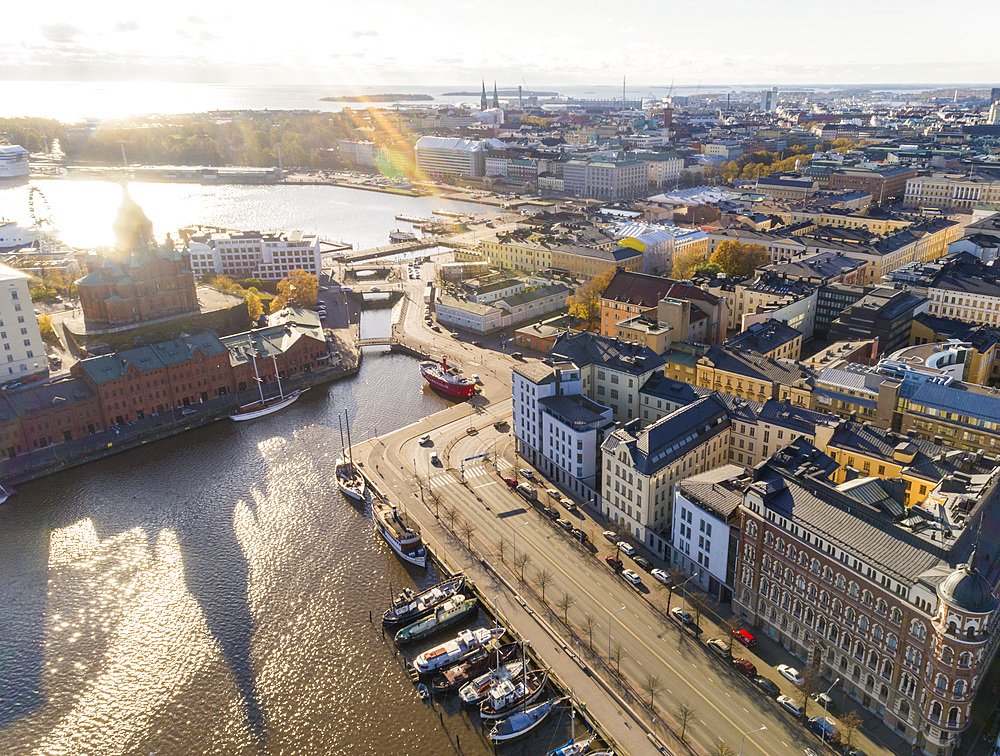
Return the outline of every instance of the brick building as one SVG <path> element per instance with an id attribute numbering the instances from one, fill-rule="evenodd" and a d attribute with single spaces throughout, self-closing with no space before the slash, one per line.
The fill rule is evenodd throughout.
<path id="1" fill-rule="evenodd" d="M 86 382 L 77 378 L 65 378 L 60 380 L 32 385 L 29 389 L 7 392 L 0 399 L 0 456 L 10 458 L 58 443 L 84 437 L 105 429 L 99 398 Z"/>

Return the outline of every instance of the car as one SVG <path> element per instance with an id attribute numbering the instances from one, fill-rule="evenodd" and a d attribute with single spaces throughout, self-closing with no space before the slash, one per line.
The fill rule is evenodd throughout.
<path id="1" fill-rule="evenodd" d="M 727 658 L 729 655 L 729 645 L 723 638 L 712 638 L 707 641 L 707 645 L 711 651 L 723 658 Z"/>
<path id="2" fill-rule="evenodd" d="M 349 286 L 342 286 L 341 288 L 341 292 L 345 294 L 348 294 L 353 293 L 353 288 Z"/>
<path id="3" fill-rule="evenodd" d="M 482 348 L 484 343 L 478 340 L 474 340 L 471 342 L 472 346 Z"/>
<path id="4" fill-rule="evenodd" d="M 663 570 L 656 568 L 651 571 L 651 575 L 656 579 L 665 585 L 669 585 L 672 581 L 671 577 Z"/>
<path id="5" fill-rule="evenodd" d="M 633 556 L 635 553 L 635 549 L 629 544 L 625 542 L 617 542 L 617 548 L 624 553 L 629 556 Z"/>
<path id="6" fill-rule="evenodd" d="M 573 528 L 571 532 L 572 536 L 582 543 L 587 542 L 587 537 L 584 531 L 577 528 Z"/>
<path id="7" fill-rule="evenodd" d="M 567 531 L 572 531 L 572 523 L 569 521 L 561 518 L 557 520 L 557 523 Z"/>
<path id="8" fill-rule="evenodd" d="M 689 625 L 693 623 L 693 618 L 691 614 L 679 607 L 675 607 L 670 610 L 670 614 L 683 625 Z"/>
<path id="9" fill-rule="evenodd" d="M 430 434 L 425 434 L 420 437 L 419 441 L 420 445 L 425 445 L 431 442 L 431 438 Z"/>
<path id="10" fill-rule="evenodd" d="M 497 430 L 501 430 L 507 426 L 507 420 L 497 420 L 492 426 Z"/>
<path id="11" fill-rule="evenodd" d="M 506 477 L 502 479 L 509 487 L 513 489 L 517 487 L 518 483 L 516 478 L 510 477 Z"/>
<path id="12" fill-rule="evenodd" d="M 528 479 L 534 479 L 534 473 L 530 469 L 522 468 L 517 472 L 522 476 Z"/>
<path id="13" fill-rule="evenodd" d="M 323 301 L 319 300 L 317 300 L 314 305 L 316 308 L 323 307 L 324 305 Z"/>
<path id="14" fill-rule="evenodd" d="M 749 649 L 756 645 L 756 638 L 753 633 L 743 629 L 733 629 L 732 631 L 733 637 Z"/>
<path id="15" fill-rule="evenodd" d="M 473 374 L 472 373 L 471 378 L 475 383 L 480 384 L 482 383 L 482 381 L 478 375 L 479 374 Z"/>
<path id="16" fill-rule="evenodd" d="M 555 489 L 550 488 L 546 490 L 546 494 L 547 493 L 549 497 L 557 499 L 561 498 L 560 497 L 560 492 Z"/>
<path id="17" fill-rule="evenodd" d="M 776 667 L 777 672 L 788 680 L 796 685 L 803 685 L 804 679 L 798 670 L 788 665 L 783 664 Z"/>
<path id="18" fill-rule="evenodd" d="M 780 694 L 780 688 L 772 681 L 768 678 L 759 675 L 753 678 L 754 683 L 758 688 L 771 697 L 775 697 Z"/>
<path id="19" fill-rule="evenodd" d="M 196 413 L 196 410 L 192 408 L 187 408 L 183 410 L 182 410 L 181 414 L 184 415 L 188 415 Z"/>
<path id="20" fill-rule="evenodd" d="M 439 457 L 437 451 L 432 451 L 429 456 L 430 463 L 433 465 L 439 465 L 440 463 Z"/>
<path id="21" fill-rule="evenodd" d="M 621 574 L 631 583 L 636 586 L 641 585 L 641 577 L 635 572 L 628 569 L 624 569 Z"/>
<path id="22" fill-rule="evenodd" d="M 606 555 L 605 559 L 608 565 L 617 571 L 622 568 L 623 564 L 620 559 L 616 559 L 614 555 Z"/>
<path id="23" fill-rule="evenodd" d="M 437 332 L 441 332 L 441 328 L 437 325 L 433 325 L 432 324 L 431 329 Z"/>
<path id="24" fill-rule="evenodd" d="M 824 692 L 815 692 L 810 695 L 811 699 L 824 708 L 825 711 L 829 711 L 833 709 L 834 706 L 832 697 Z"/>
<path id="25" fill-rule="evenodd" d="M 742 658 L 734 658 L 732 661 L 734 668 L 739 672 L 750 678 L 756 677 L 756 668 L 754 664 L 747 660 Z"/>
<path id="26" fill-rule="evenodd" d="M 374 293 L 378 293 L 382 291 L 381 290 L 379 287 L 375 286 L 373 286 L 370 291 Z"/>
<path id="27" fill-rule="evenodd" d="M 846 756 L 868 756 L 863 750 L 851 746 L 843 746 L 843 750 L 842 753 Z"/>
<path id="28" fill-rule="evenodd" d="M 544 514 L 553 520 L 558 520 L 560 516 L 558 510 L 552 507 L 546 507 L 542 510 Z"/>
<path id="29" fill-rule="evenodd" d="M 566 498 L 562 498 L 561 502 L 566 509 L 570 512 L 575 512 L 579 509 L 576 504 L 570 500 Z"/>
<path id="30" fill-rule="evenodd" d="M 653 564 L 646 559 L 640 556 L 641 557 L 634 557 L 632 561 L 646 572 L 651 572 L 653 568 Z"/>
<path id="31" fill-rule="evenodd" d="M 318 290 L 321 292 L 325 292 L 329 291 L 329 287 L 327 286 L 320 286 Z"/>
<path id="32" fill-rule="evenodd" d="M 834 721 L 828 717 L 824 716 L 816 716 L 809 719 L 807 723 L 808 729 L 828 743 L 838 743 L 840 739 L 840 733 Z"/>
<path id="33" fill-rule="evenodd" d="M 605 539 L 613 543 L 614 543 L 617 536 L 613 531 L 609 531 L 605 530 L 602 535 Z"/>
<path id="34" fill-rule="evenodd" d="M 802 717 L 802 709 L 796 701 L 790 697 L 785 695 L 781 695 L 776 698 L 777 703 L 797 717 Z"/>

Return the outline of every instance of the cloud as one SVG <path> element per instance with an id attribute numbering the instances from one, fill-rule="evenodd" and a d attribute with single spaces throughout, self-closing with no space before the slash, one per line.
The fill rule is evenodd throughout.
<path id="1" fill-rule="evenodd" d="M 44 24 L 39 27 L 43 37 L 49 41 L 57 43 L 69 43 L 74 42 L 75 38 L 83 34 L 82 30 L 76 27 L 66 23 L 56 23 L 54 24 Z"/>
<path id="2" fill-rule="evenodd" d="M 365 30 L 356 30 L 352 32 L 352 35 L 355 39 L 365 37 L 376 37 L 380 35 L 376 30 L 370 29 Z"/>
<path id="3" fill-rule="evenodd" d="M 137 31 L 140 27 L 138 22 L 134 20 L 130 21 L 125 21 L 119 22 L 115 25 L 114 30 L 116 32 L 128 32 Z"/>

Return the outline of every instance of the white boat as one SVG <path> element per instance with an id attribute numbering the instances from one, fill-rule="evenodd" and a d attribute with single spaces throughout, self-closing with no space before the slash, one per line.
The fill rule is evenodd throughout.
<path id="1" fill-rule="evenodd" d="M 419 674 L 426 674 L 461 661 L 492 641 L 501 637 L 506 633 L 505 628 L 482 628 L 475 630 L 463 630 L 454 638 L 422 653 L 414 659 L 413 665 Z"/>
<path id="2" fill-rule="evenodd" d="M 35 229 L 20 226 L 14 222 L 0 217 L 0 252 L 4 252 L 16 250 L 32 246 L 38 239 Z"/>
<path id="3" fill-rule="evenodd" d="M 494 720 L 503 718 L 531 703 L 539 697 L 544 690 L 548 677 L 548 670 L 541 670 L 529 672 L 523 665 L 521 678 L 510 678 L 497 682 L 490 690 L 481 705 L 480 712 L 480 717 L 485 720 Z"/>
<path id="4" fill-rule="evenodd" d="M 391 505 L 376 494 L 372 499 L 372 511 L 375 530 L 390 546 L 399 557 L 412 564 L 422 567 L 426 567 L 426 552 L 423 546 L 421 537 L 415 523 L 403 513 L 399 513 L 395 506 Z"/>
<path id="5" fill-rule="evenodd" d="M 548 753 L 547 756 L 583 756 L 596 738 L 592 736 L 576 742 L 573 738 L 565 745 Z M 595 754 L 590 756 L 597 756 Z"/>
<path id="6" fill-rule="evenodd" d="M 365 500 L 366 486 L 365 479 L 356 466 L 352 458 L 349 431 L 349 423 L 347 433 L 348 443 L 344 447 L 343 426 L 338 417 L 341 431 L 341 442 L 345 452 L 345 456 L 338 459 L 335 464 L 335 477 L 339 490 L 350 499 L 361 502 Z"/>
<path id="7" fill-rule="evenodd" d="M 396 244 L 414 242 L 418 241 L 418 238 L 412 233 L 411 233 L 398 230 L 390 232 L 389 237 L 391 243 Z"/>
<path id="8" fill-rule="evenodd" d="M 492 742 L 497 743 L 512 740 L 527 734 L 540 725 L 551 712 L 555 701 L 549 700 L 524 711 L 516 713 L 498 722 L 490 732 L 489 737 Z"/>
<path id="9" fill-rule="evenodd" d="M 2 504 L 13 494 L 13 490 L 7 490 L 4 486 L 0 485 L 0 504 Z"/>
<path id="10" fill-rule="evenodd" d="M 282 388 L 276 358 L 272 354 L 275 370 L 275 376 L 278 384 L 279 396 L 265 399 L 255 357 L 255 349 L 251 343 L 249 351 L 254 365 L 255 376 L 260 394 L 260 400 L 239 407 L 238 411 L 229 416 L 231 420 L 238 421 L 252 420 L 278 411 L 295 402 L 307 389 L 300 389 L 285 395 Z"/>
<path id="11" fill-rule="evenodd" d="M 430 692 L 428 688 L 425 684 L 421 683 L 417 688 L 418 695 L 421 700 L 426 700 L 430 697 Z"/>
<path id="12" fill-rule="evenodd" d="M 30 171 L 29 162 L 29 153 L 21 145 L 0 145 L 0 179 L 20 179 L 28 176 Z"/>
<path id="13" fill-rule="evenodd" d="M 520 675 L 523 663 L 519 660 L 489 671 L 462 686 L 459 691 L 459 696 L 465 705 L 476 705 L 481 703 L 486 697 L 492 686 L 501 680 L 510 678 Z"/>

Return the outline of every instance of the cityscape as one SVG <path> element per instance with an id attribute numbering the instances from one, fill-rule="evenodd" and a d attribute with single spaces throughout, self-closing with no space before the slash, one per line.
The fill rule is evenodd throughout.
<path id="1" fill-rule="evenodd" d="M 723 756 L 741 754 L 998 756 L 1000 737 L 1000 84 L 916 84 L 941 72 L 914 61 L 913 83 L 882 84 L 872 75 L 774 76 L 778 84 L 753 84 L 774 61 L 747 58 L 747 72 L 725 77 L 705 62 L 704 85 L 686 62 L 671 76 L 570 69 L 544 86 L 527 86 L 559 61 L 547 50 L 536 75 L 504 56 L 494 68 L 413 57 L 425 81 L 374 73 L 363 88 L 321 79 L 233 91 L 197 83 L 155 111 L 140 98 L 99 111 L 119 83 L 44 81 L 42 45 L 21 62 L 40 90 L 95 92 L 90 115 L 12 100 L 0 114 L 0 493 L 0 754 L 401 753 Z M 41 30 L 69 65 L 97 32 L 71 20 Z M 350 39 L 362 61 L 383 32 L 359 30 Z"/>

